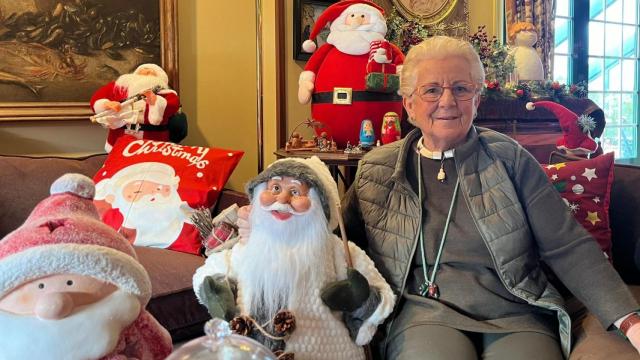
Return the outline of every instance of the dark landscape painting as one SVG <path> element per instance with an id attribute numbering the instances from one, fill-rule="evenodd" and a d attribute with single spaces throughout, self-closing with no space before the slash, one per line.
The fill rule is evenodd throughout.
<path id="1" fill-rule="evenodd" d="M 160 4 L 157 0 L 0 0 L 0 102 L 86 102 L 97 88 L 125 73 L 130 72 L 140 64 L 150 62 L 161 64 Z"/>

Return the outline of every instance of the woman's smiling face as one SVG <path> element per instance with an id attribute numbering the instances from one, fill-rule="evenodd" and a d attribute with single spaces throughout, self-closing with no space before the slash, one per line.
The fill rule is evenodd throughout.
<path id="1" fill-rule="evenodd" d="M 415 71 L 417 75 L 416 89 L 410 97 L 404 99 L 404 105 L 409 115 L 421 130 L 424 137 L 424 145 L 431 150 L 442 151 L 452 148 L 464 141 L 475 117 L 480 97 L 478 89 L 480 85 L 473 82 L 468 62 L 464 57 L 454 56 L 444 59 L 426 59 L 417 64 Z M 426 101 L 419 96 L 422 88 L 431 89 L 444 86 L 442 94 L 439 99 L 432 101 Z M 457 99 L 453 93 L 461 94 L 459 90 L 471 86 L 473 93 L 471 98 L 465 100 Z"/>

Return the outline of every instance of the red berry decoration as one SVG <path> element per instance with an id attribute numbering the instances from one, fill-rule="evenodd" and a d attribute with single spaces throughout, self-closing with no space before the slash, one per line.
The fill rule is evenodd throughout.
<path id="1" fill-rule="evenodd" d="M 520 89 L 518 89 L 517 91 L 516 89 L 516 94 L 518 97 L 522 97 L 524 94 L 524 90 Z"/>

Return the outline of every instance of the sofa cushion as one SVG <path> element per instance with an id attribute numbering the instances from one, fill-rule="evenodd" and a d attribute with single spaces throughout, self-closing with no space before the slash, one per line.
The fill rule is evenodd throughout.
<path id="1" fill-rule="evenodd" d="M 171 143 L 147 140 L 141 140 L 129 135 L 119 137 L 103 166 L 94 177 L 96 184 L 96 204 L 104 222 L 118 230 L 135 245 L 163 248 L 195 254 L 199 254 L 202 246 L 198 231 L 190 219 L 195 209 L 202 208 L 210 208 L 214 205 L 227 180 L 244 154 L 242 151 L 192 146 L 184 146 Z"/>
<path id="2" fill-rule="evenodd" d="M 96 155 L 79 158 L 8 156 L 0 156 L 0 215 L 0 239 L 21 225 L 33 209 L 37 203 L 48 196 L 50 186 L 57 178 L 66 173 L 79 173 L 92 177 L 105 161 L 106 155 Z"/>
<path id="3" fill-rule="evenodd" d="M 611 229 L 609 225 L 609 214 L 610 192 L 614 177 L 613 169 L 614 153 L 609 153 L 594 158 L 568 162 L 562 162 L 542 166 L 545 172 L 552 183 L 560 193 L 570 211 L 576 219 L 596 240 L 607 256 L 611 258 Z"/>
<path id="4" fill-rule="evenodd" d="M 204 258 L 195 255 L 155 248 L 135 246 L 135 249 L 140 262 L 148 272 L 152 283 L 152 297 L 146 309 L 170 332 L 174 342 L 192 338 L 202 335 L 205 323 L 210 317 L 205 307 L 199 304 L 192 288 L 192 278 L 197 268 L 204 264 Z"/>

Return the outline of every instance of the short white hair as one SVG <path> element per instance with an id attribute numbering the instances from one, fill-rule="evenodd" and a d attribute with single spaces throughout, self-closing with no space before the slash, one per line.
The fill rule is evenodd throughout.
<path id="1" fill-rule="evenodd" d="M 409 97 L 416 89 L 417 76 L 416 69 L 418 64 L 425 60 L 438 59 L 444 59 L 456 56 L 466 59 L 469 64 L 472 81 L 479 85 L 483 84 L 485 79 L 485 71 L 479 56 L 471 44 L 467 41 L 445 36 L 433 36 L 412 47 L 405 58 L 400 76 L 400 85 L 399 94 L 405 97 Z"/>

